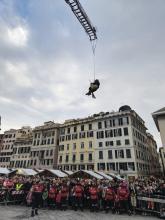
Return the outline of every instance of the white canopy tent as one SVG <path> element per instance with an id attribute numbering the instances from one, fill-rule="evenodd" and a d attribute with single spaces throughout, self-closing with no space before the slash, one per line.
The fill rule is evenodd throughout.
<path id="1" fill-rule="evenodd" d="M 29 169 L 21 168 L 17 170 L 16 174 L 21 175 L 30 176 L 34 176 L 38 174 L 37 172 L 32 169 Z"/>
<path id="2" fill-rule="evenodd" d="M 112 181 L 114 179 L 112 177 L 108 175 L 101 171 L 100 171 L 96 172 L 96 173 L 102 176 L 106 179 Z"/>

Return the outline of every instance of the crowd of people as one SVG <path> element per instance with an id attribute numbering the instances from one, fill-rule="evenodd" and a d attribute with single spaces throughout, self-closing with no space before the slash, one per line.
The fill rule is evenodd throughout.
<path id="1" fill-rule="evenodd" d="M 142 201 L 137 199 L 138 196 L 140 196 L 152 198 L 156 197 L 160 198 L 165 199 L 165 180 L 159 179 L 152 177 L 144 179 L 135 179 L 134 181 L 128 182 L 125 180 L 119 180 L 114 178 L 112 181 L 106 180 L 102 180 L 82 178 L 67 178 L 63 179 L 57 178 L 53 179 L 53 178 L 36 177 L 32 177 L 14 176 L 16 177 L 8 178 L 4 177 L 0 178 L 0 202 L 7 201 L 13 201 L 24 204 L 31 205 L 32 206 L 31 217 L 38 215 L 38 207 L 59 209 L 64 211 L 69 208 L 71 208 L 76 211 L 79 209 L 82 211 L 85 209 L 90 209 L 91 212 L 105 211 L 106 214 L 110 211 L 113 213 L 122 213 L 124 212 L 130 215 L 136 212 L 137 208 L 141 208 L 149 210 L 154 210 L 159 208 L 157 204 L 152 201 Z"/>

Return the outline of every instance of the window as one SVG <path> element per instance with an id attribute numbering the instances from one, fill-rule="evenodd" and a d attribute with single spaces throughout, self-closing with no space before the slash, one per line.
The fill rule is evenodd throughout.
<path id="1" fill-rule="evenodd" d="M 130 143 L 129 139 L 125 139 L 125 145 L 129 145 Z"/>
<path id="2" fill-rule="evenodd" d="M 76 148 L 76 143 L 73 143 L 73 150 L 77 149 Z"/>
<path id="3" fill-rule="evenodd" d="M 128 134 L 128 128 L 126 128 L 128 127 L 124 128 L 124 135 L 127 136 Z"/>
<path id="4" fill-rule="evenodd" d="M 50 139 L 48 139 L 47 142 L 47 144 L 50 144 Z"/>
<path id="5" fill-rule="evenodd" d="M 103 142 L 99 142 L 99 147 L 103 147 Z"/>
<path id="6" fill-rule="evenodd" d="M 98 129 L 102 129 L 102 122 L 98 122 Z"/>
<path id="7" fill-rule="evenodd" d="M 99 151 L 99 159 L 103 159 L 103 151 Z"/>
<path id="8" fill-rule="evenodd" d="M 89 126 L 89 130 L 92 130 L 92 124 L 87 125 Z"/>
<path id="9" fill-rule="evenodd" d="M 53 154 L 53 150 L 50 150 L 50 156 L 54 155 Z"/>
<path id="10" fill-rule="evenodd" d="M 81 142 L 81 149 L 84 149 L 84 142 Z"/>
<path id="11" fill-rule="evenodd" d="M 124 158 L 124 150 L 120 150 L 119 152 L 120 158 Z"/>
<path id="12" fill-rule="evenodd" d="M 89 153 L 88 157 L 89 161 L 92 161 L 92 153 Z"/>
<path id="13" fill-rule="evenodd" d="M 128 170 L 127 165 L 127 163 L 119 163 L 119 169 L 122 170 L 126 170 L 124 171 Z"/>
<path id="14" fill-rule="evenodd" d="M 69 155 L 66 155 L 66 162 L 70 161 L 69 160 Z"/>
<path id="15" fill-rule="evenodd" d="M 108 153 L 108 159 L 113 159 L 112 150 L 109 150 Z"/>
<path id="16" fill-rule="evenodd" d="M 104 121 L 104 127 L 107 128 L 107 121 Z"/>
<path id="17" fill-rule="evenodd" d="M 92 148 L 92 141 L 90 141 L 89 144 L 89 148 Z"/>
<path id="18" fill-rule="evenodd" d="M 59 158 L 59 163 L 63 162 L 62 161 L 62 154 Z"/>
<path id="19" fill-rule="evenodd" d="M 46 151 L 46 156 L 50 155 L 49 154 L 49 150 Z"/>
<path id="20" fill-rule="evenodd" d="M 104 137 L 104 131 L 101 131 L 97 132 L 97 139 L 105 138 Z"/>
<path id="21" fill-rule="evenodd" d="M 93 135 L 93 131 L 89 131 L 88 133 L 87 131 L 87 137 L 93 137 L 94 133 Z"/>
<path id="22" fill-rule="evenodd" d="M 119 151 L 115 150 L 115 157 L 117 160 L 118 156 L 118 152 Z"/>
<path id="23" fill-rule="evenodd" d="M 81 131 L 84 131 L 84 125 L 81 125 Z"/>
<path id="24" fill-rule="evenodd" d="M 131 158 L 131 150 L 130 149 L 126 149 L 126 156 L 127 158 Z"/>
<path id="25" fill-rule="evenodd" d="M 75 162 L 76 158 L 76 156 L 77 155 L 73 154 L 72 159 L 73 162 Z"/>
<path id="26" fill-rule="evenodd" d="M 77 127 L 75 125 L 74 129 L 74 133 L 77 132 Z"/>
<path id="27" fill-rule="evenodd" d="M 67 128 L 67 133 L 70 134 L 70 128 Z"/>
<path id="28" fill-rule="evenodd" d="M 113 141 L 107 141 L 105 142 L 106 146 L 113 146 Z"/>
<path id="29" fill-rule="evenodd" d="M 80 154 L 80 161 L 84 161 L 84 154 Z"/>
<path id="30" fill-rule="evenodd" d="M 52 144 L 54 144 L 54 138 L 52 138 L 51 143 Z"/>
<path id="31" fill-rule="evenodd" d="M 121 141 L 119 140 L 117 140 L 116 143 L 117 146 L 120 146 L 121 145 Z"/>
<path id="32" fill-rule="evenodd" d="M 69 150 L 69 144 L 67 144 L 67 150 Z"/>
<path id="33" fill-rule="evenodd" d="M 134 162 L 130 162 L 129 164 L 128 162 L 128 169 L 131 170 L 135 171 L 135 166 Z"/>
<path id="34" fill-rule="evenodd" d="M 121 125 L 123 125 L 123 118 L 119 118 L 118 120 L 118 124 Z"/>
<path id="35" fill-rule="evenodd" d="M 122 136 L 122 129 L 120 127 L 118 130 L 118 136 Z"/>
<path id="36" fill-rule="evenodd" d="M 37 140 L 37 145 L 39 145 L 40 141 L 41 140 Z"/>

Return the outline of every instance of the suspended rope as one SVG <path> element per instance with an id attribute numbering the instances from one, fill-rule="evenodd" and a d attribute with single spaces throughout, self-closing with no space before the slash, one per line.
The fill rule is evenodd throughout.
<path id="1" fill-rule="evenodd" d="M 91 42 L 92 52 L 93 66 L 93 73 L 94 79 L 95 81 L 96 71 L 96 63 L 95 59 L 96 53 L 97 39 L 92 41 Z"/>

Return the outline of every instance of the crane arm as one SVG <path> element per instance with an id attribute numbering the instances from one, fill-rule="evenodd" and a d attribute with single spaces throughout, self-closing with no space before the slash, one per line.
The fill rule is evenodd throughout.
<path id="1" fill-rule="evenodd" d="M 96 29 L 92 24 L 85 11 L 82 6 L 78 0 L 65 0 L 67 4 L 71 7 L 71 9 L 83 27 L 88 35 L 91 41 L 93 41 L 97 39 Z"/>

